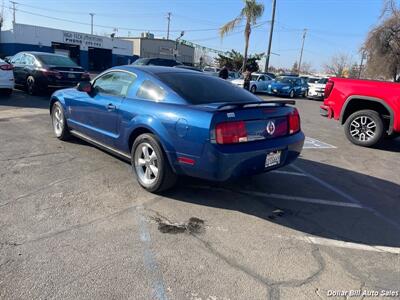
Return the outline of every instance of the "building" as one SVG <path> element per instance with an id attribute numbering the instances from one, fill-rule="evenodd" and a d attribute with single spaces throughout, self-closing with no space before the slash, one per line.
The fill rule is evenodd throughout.
<path id="1" fill-rule="evenodd" d="M 133 46 L 133 54 L 138 56 L 141 58 L 154 58 L 156 57 L 161 58 L 174 59 L 176 53 L 176 59 L 181 62 L 188 65 L 193 65 L 194 61 L 194 47 L 186 45 L 180 43 L 176 44 L 176 41 L 172 40 L 163 39 L 155 38 L 153 34 L 147 33 L 143 33 L 141 37 L 120 37 L 120 39 L 131 42 Z M 177 46 L 177 51 L 175 50 Z"/>
<path id="2" fill-rule="evenodd" d="M 69 56 L 85 69 L 92 71 L 101 71 L 115 65 L 129 64 L 134 60 L 132 56 L 133 51 L 133 45 L 131 42 L 109 37 L 99 36 L 76 32 L 22 24 L 14 24 L 11 30 L 2 31 L 0 38 L 0 54 L 3 56 L 11 56 L 21 51 L 40 51 L 45 52 L 58 53 Z"/>

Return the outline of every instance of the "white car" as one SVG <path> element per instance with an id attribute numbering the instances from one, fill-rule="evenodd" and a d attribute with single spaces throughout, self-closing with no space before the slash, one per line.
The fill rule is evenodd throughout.
<path id="1" fill-rule="evenodd" d="M 268 88 L 269 84 L 274 80 L 271 77 L 265 74 L 259 73 L 252 73 L 251 77 L 250 86 L 250 90 L 252 93 L 261 92 L 268 92 Z M 244 86 L 244 80 L 242 75 L 239 79 L 232 80 L 231 82 L 236 85 L 242 87 Z"/>
<path id="2" fill-rule="evenodd" d="M 326 84 L 328 80 L 328 78 L 321 78 L 315 83 L 308 83 L 308 85 L 309 85 L 307 98 L 309 99 L 313 99 L 322 100 L 324 97 L 324 93 Z"/>
<path id="3" fill-rule="evenodd" d="M 0 59 L 0 91 L 5 93 L 7 95 L 11 95 L 12 92 L 14 87 L 14 83 L 13 66 L 4 61 Z"/>

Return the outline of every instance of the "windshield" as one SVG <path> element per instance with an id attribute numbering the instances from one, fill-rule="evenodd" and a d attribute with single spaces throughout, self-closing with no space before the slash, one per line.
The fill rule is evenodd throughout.
<path id="1" fill-rule="evenodd" d="M 306 81 L 309 83 L 316 83 L 321 79 L 317 78 L 310 78 Z"/>
<path id="2" fill-rule="evenodd" d="M 294 78 L 286 77 L 277 77 L 276 80 L 277 82 L 289 84 L 294 83 L 295 79 Z"/>
<path id="3" fill-rule="evenodd" d="M 327 78 L 323 78 L 319 80 L 318 83 L 321 84 L 326 84 L 328 80 Z"/>
<path id="4" fill-rule="evenodd" d="M 42 55 L 37 55 L 37 58 L 43 63 L 47 65 L 61 66 L 68 67 L 77 67 L 78 65 L 70 58 L 66 56 L 58 55 L 46 55 L 40 54 Z"/>
<path id="5" fill-rule="evenodd" d="M 192 104 L 202 104 L 222 102 L 238 102 L 261 101 L 259 98 L 251 94 L 247 91 L 234 85 L 229 82 L 216 77 L 200 74 L 202 73 L 173 73 L 170 72 L 166 73 L 157 74 L 161 80 L 189 103 Z"/>

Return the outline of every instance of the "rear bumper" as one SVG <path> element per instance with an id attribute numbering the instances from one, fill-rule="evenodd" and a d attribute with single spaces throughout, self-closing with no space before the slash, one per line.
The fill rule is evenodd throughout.
<path id="1" fill-rule="evenodd" d="M 289 164 L 299 156 L 303 147 L 305 136 L 300 132 L 292 136 L 285 137 L 269 140 L 231 145 L 219 145 L 208 143 L 205 147 L 202 157 L 195 158 L 196 162 L 194 165 L 179 165 L 175 168 L 177 172 L 181 174 L 205 179 L 215 181 L 225 181 L 234 178 L 258 174 L 282 167 Z M 269 168 L 265 168 L 266 154 L 277 150 L 281 150 L 281 160 L 280 164 Z"/>
<path id="2" fill-rule="evenodd" d="M 320 108 L 320 115 L 325 117 L 332 118 L 333 116 L 333 111 L 329 106 L 325 105 L 321 105 Z"/>

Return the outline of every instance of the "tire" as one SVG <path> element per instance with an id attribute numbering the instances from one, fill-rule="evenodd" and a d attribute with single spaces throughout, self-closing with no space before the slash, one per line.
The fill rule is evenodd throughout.
<path id="1" fill-rule="evenodd" d="M 63 108 L 61 104 L 58 101 L 54 103 L 52 107 L 51 114 L 53 129 L 55 136 L 59 139 L 64 141 L 69 139 L 71 137 L 67 124 Z"/>
<path id="2" fill-rule="evenodd" d="M 289 98 L 294 98 L 295 94 L 294 90 L 291 90 L 289 94 Z"/>
<path id="3" fill-rule="evenodd" d="M 252 86 L 251 87 L 250 92 L 254 94 L 256 93 L 257 89 L 258 88 L 254 85 Z"/>
<path id="4" fill-rule="evenodd" d="M 308 98 L 308 90 L 306 90 L 303 94 L 303 96 L 304 98 Z"/>
<path id="5" fill-rule="evenodd" d="M 38 92 L 38 88 L 34 77 L 32 76 L 28 76 L 25 84 L 26 90 L 29 95 L 36 95 Z"/>
<path id="6" fill-rule="evenodd" d="M 367 147 L 371 147 L 379 143 L 382 139 L 385 133 L 384 126 L 381 116 L 375 111 L 371 110 L 360 110 L 350 115 L 347 119 L 344 126 L 347 139 L 351 142 L 356 145 Z"/>
<path id="7" fill-rule="evenodd" d="M 133 144 L 131 154 L 131 160 L 133 172 L 134 172 L 139 183 L 143 188 L 152 193 L 158 193 L 169 189 L 175 185 L 177 178 L 176 174 L 174 173 L 164 152 L 161 147 L 160 143 L 155 135 L 146 133 L 137 137 Z"/>

